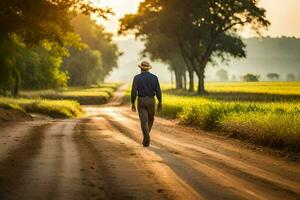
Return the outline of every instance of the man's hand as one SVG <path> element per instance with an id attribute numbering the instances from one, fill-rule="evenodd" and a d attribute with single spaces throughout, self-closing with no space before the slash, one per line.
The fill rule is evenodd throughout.
<path id="1" fill-rule="evenodd" d="M 162 103 L 160 101 L 157 106 L 158 113 L 159 112 L 163 111 L 162 110 Z"/>
<path id="2" fill-rule="evenodd" d="M 132 112 L 136 112 L 136 108 L 135 105 L 132 105 L 132 109 L 131 107 Z"/>

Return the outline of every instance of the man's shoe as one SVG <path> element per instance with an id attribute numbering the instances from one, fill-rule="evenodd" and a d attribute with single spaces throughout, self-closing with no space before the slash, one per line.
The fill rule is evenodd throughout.
<path id="1" fill-rule="evenodd" d="M 150 139 L 148 138 L 144 138 L 142 143 L 144 147 L 148 147 L 150 143 Z"/>
<path id="2" fill-rule="evenodd" d="M 149 144 L 145 145 L 142 146 L 144 147 L 149 147 Z"/>

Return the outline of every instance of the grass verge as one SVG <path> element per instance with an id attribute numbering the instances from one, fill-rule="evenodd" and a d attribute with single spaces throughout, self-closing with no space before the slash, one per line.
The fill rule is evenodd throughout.
<path id="1" fill-rule="evenodd" d="M 42 114 L 47 115 L 51 117 L 58 118 L 64 118 L 79 117 L 83 115 L 83 112 L 78 102 L 70 100 L 54 100 L 34 99 L 16 98 L 12 98 L 0 97 L 0 107 L 2 108 L 22 111 L 23 112 L 29 112 Z"/>
<path id="2" fill-rule="evenodd" d="M 86 88 L 80 87 L 76 88 L 72 88 L 57 90 L 51 90 L 29 91 L 22 91 L 20 95 L 21 97 L 28 98 L 40 98 L 44 99 L 61 100 L 73 100 L 78 102 L 82 105 L 94 105 L 105 104 L 110 98 L 115 90 L 118 88 L 119 84 L 103 84 L 100 86 L 94 86 Z"/>
<path id="3" fill-rule="evenodd" d="M 164 108 L 161 114 L 162 117 L 179 118 L 181 124 L 197 127 L 206 130 L 222 131 L 232 137 L 246 139 L 254 143 L 270 147 L 300 152 L 300 102 L 252 102 L 228 101 L 228 102 L 209 99 L 202 97 L 195 96 L 191 97 L 166 94 L 164 96 Z"/>

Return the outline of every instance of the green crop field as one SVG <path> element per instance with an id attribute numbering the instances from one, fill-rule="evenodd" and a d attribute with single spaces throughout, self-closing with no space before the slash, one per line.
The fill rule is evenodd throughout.
<path id="1" fill-rule="evenodd" d="M 163 85 L 164 95 L 163 102 L 164 108 L 161 116 L 172 118 L 178 118 L 181 124 L 197 127 L 206 130 L 213 130 L 219 132 L 225 133 L 230 136 L 238 138 L 246 139 L 252 142 L 266 146 L 290 150 L 300 152 L 300 83 L 207 83 L 207 90 L 211 93 L 203 97 L 183 91 L 173 90 L 169 86 Z"/>
<path id="2" fill-rule="evenodd" d="M 282 102 L 291 101 L 300 101 L 300 82 L 255 82 L 251 83 L 243 82 L 224 82 L 226 83 L 219 82 L 215 83 L 209 82 L 206 85 L 206 90 L 210 93 L 206 97 L 208 98 L 229 101 L 256 101 L 258 102 L 263 101 L 267 102 L 274 101 L 272 102 L 284 101 Z M 164 91 L 169 92 L 173 94 L 184 96 L 193 96 L 197 94 L 193 94 L 183 91 L 173 91 L 171 85 L 163 85 L 162 87 Z"/>
<path id="3" fill-rule="evenodd" d="M 112 93 L 116 90 L 119 85 L 120 84 L 103 84 L 99 86 L 87 87 L 83 87 L 71 88 L 56 90 L 50 90 L 28 91 L 24 91 L 20 92 L 20 96 L 26 98 L 41 98 L 45 99 L 62 100 L 74 100 L 78 102 L 83 105 L 97 105 L 106 103 L 112 95 Z"/>
<path id="4" fill-rule="evenodd" d="M 258 94 L 262 94 L 283 95 L 300 95 L 300 82 L 249 82 L 242 82 L 238 83 L 234 82 L 230 82 L 226 83 L 207 83 L 206 85 L 206 89 L 210 92 L 232 92 L 243 93 Z"/>

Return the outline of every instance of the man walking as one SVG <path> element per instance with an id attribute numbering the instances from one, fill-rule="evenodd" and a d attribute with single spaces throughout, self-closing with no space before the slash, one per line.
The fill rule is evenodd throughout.
<path id="1" fill-rule="evenodd" d="M 132 111 L 136 113 L 135 100 L 138 95 L 138 111 L 142 129 L 143 135 L 143 146 L 148 147 L 150 143 L 150 132 L 154 121 L 155 109 L 155 101 L 154 96 L 156 96 L 158 100 L 158 111 L 162 111 L 162 96 L 159 82 L 157 77 L 148 71 L 153 67 L 147 62 L 143 61 L 139 66 L 141 73 L 135 76 L 133 82 L 132 86 L 131 95 Z"/>

